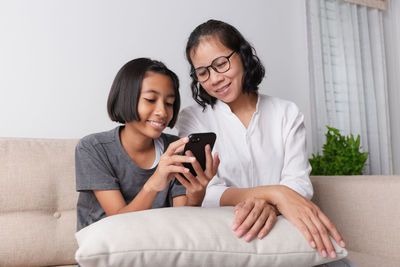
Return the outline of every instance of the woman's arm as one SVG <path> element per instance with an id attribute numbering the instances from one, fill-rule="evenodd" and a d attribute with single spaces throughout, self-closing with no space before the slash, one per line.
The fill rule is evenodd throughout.
<path id="1" fill-rule="evenodd" d="M 263 199 L 269 202 L 269 203 L 273 203 L 273 195 L 276 195 L 279 185 L 272 185 L 268 186 L 261 186 L 250 188 L 229 188 L 225 190 L 221 197 L 220 202 L 220 206 L 234 206 L 243 201 L 251 197 Z"/>
<path id="2" fill-rule="evenodd" d="M 278 211 L 288 219 L 303 235 L 313 248 L 317 248 L 321 255 L 325 257 L 329 254 L 330 258 L 335 258 L 336 254 L 329 236 L 329 233 L 341 247 L 345 246 L 343 239 L 333 223 L 329 219 L 316 205 L 306 198 L 302 196 L 295 191 L 283 185 L 273 185 L 269 186 L 262 186 L 244 189 L 242 188 L 228 188 L 223 194 L 220 201 L 221 205 L 237 205 L 247 199 L 255 198 L 262 199 L 276 207 Z M 244 233 L 249 232 L 249 226 L 251 223 L 242 224 L 236 229 Z M 235 217 L 248 213 L 248 209 L 237 207 L 238 212 Z M 254 233 L 250 232 L 250 233 L 254 239 Z M 260 218 L 255 216 L 254 221 Z"/>

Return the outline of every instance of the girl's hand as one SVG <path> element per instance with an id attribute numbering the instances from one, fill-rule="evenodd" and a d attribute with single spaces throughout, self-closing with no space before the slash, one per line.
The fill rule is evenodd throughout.
<path id="1" fill-rule="evenodd" d="M 218 153 L 215 153 L 213 158 L 211 153 L 211 149 L 209 145 L 205 145 L 206 163 L 206 169 L 203 171 L 200 164 L 196 159 L 192 163 L 193 168 L 196 172 L 197 176 L 195 178 L 189 171 L 184 174 L 185 178 L 179 173 L 174 174 L 176 178 L 186 189 L 186 195 L 187 197 L 186 206 L 200 206 L 204 198 L 207 186 L 210 180 L 216 175 L 219 164 L 219 160 Z M 190 151 L 186 151 L 186 155 L 193 158 L 193 155 Z"/>
<path id="2" fill-rule="evenodd" d="M 185 137 L 178 140 L 170 144 L 167 149 L 161 157 L 158 165 L 156 170 L 146 183 L 144 187 L 145 189 L 158 192 L 164 190 L 171 179 L 173 179 L 176 173 L 182 173 L 186 174 L 190 171 L 181 164 L 184 163 L 192 163 L 196 160 L 195 157 L 190 156 L 178 155 L 178 153 L 182 152 L 185 144 L 189 141 L 189 137 Z"/>
<path id="3" fill-rule="evenodd" d="M 329 219 L 316 205 L 293 190 L 285 186 L 282 186 L 276 205 L 278 209 L 303 235 L 312 247 L 318 250 L 322 257 L 328 257 L 328 253 L 331 258 L 336 258 L 336 253 L 328 234 L 330 233 L 340 247 L 344 247 L 345 245 L 343 239 L 333 223 Z"/>
<path id="4" fill-rule="evenodd" d="M 232 230 L 234 230 L 237 237 L 241 238 L 242 236 L 246 235 L 244 239 L 246 242 L 250 242 L 252 240 L 256 237 L 261 239 L 267 235 L 277 221 L 277 210 L 271 205 L 267 203 L 264 199 L 256 198 L 249 198 L 236 205 L 234 209 L 235 217 L 234 222 L 232 226 Z"/>

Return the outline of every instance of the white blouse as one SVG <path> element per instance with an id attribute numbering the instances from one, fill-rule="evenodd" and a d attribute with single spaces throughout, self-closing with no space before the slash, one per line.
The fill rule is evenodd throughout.
<path id="1" fill-rule="evenodd" d="M 306 134 L 303 115 L 294 103 L 274 97 L 259 94 L 256 110 L 247 129 L 225 103 L 219 100 L 213 108 L 207 106 L 205 110 L 198 104 L 185 108 L 180 112 L 177 127 L 179 131 L 179 136 L 187 136 L 192 133 L 201 132 L 215 132 L 217 137 L 213 152 L 218 152 L 220 156 L 220 163 L 217 175 L 210 181 L 202 207 L 214 207 L 219 206 L 221 196 L 228 187 L 247 188 L 265 185 L 274 185 L 278 184 L 285 185 L 307 198 L 312 199 L 313 191 L 309 176 L 311 169 L 307 156 L 306 147 Z"/>

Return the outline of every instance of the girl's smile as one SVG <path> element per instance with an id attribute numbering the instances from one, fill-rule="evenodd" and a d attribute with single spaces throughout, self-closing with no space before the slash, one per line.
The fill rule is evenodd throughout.
<path id="1" fill-rule="evenodd" d="M 158 130 L 161 130 L 162 131 L 166 126 L 165 122 L 161 121 L 160 122 L 149 120 L 147 120 L 148 124 L 149 122 L 151 126 Z"/>

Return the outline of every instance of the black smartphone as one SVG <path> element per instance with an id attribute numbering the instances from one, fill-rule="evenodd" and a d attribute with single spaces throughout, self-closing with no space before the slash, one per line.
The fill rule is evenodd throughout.
<path id="1" fill-rule="evenodd" d="M 207 132 L 205 133 L 194 133 L 189 135 L 189 142 L 185 144 L 183 155 L 184 153 L 184 156 L 186 151 L 190 150 L 196 158 L 197 160 L 200 164 L 203 170 L 205 170 L 206 166 L 206 160 L 205 147 L 208 143 L 209 144 L 212 151 L 216 138 L 216 134 L 212 132 Z M 191 163 L 183 163 L 184 166 L 189 169 L 191 173 L 196 177 L 196 173 Z"/>

